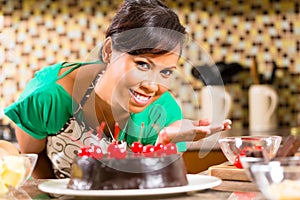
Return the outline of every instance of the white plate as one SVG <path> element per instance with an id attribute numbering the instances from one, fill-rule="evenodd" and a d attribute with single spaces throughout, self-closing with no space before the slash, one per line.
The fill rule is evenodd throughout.
<path id="1" fill-rule="evenodd" d="M 67 184 L 70 179 L 59 179 L 49 180 L 43 183 L 39 184 L 38 188 L 42 191 L 47 193 L 71 196 L 109 196 L 113 197 L 122 196 L 143 196 L 154 195 L 171 194 L 189 192 L 202 190 L 214 187 L 220 185 L 222 181 L 216 177 L 205 175 L 201 175 L 187 174 L 188 181 L 188 185 L 184 186 L 176 187 L 158 188 L 154 189 L 135 189 L 113 190 L 77 190 L 67 189 Z"/>

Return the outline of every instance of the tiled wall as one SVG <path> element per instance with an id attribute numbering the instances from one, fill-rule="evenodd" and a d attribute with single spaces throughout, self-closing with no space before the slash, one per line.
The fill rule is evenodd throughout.
<path id="1" fill-rule="evenodd" d="M 248 127 L 248 87 L 253 83 L 249 74 L 249 69 L 253 56 L 257 57 L 259 72 L 268 76 L 272 66 L 272 61 L 276 61 L 279 68 L 274 84 L 279 96 L 278 120 L 282 126 L 293 126 L 297 124 L 297 116 L 300 110 L 300 3 L 296 0 L 265 0 L 261 1 L 225 0 L 204 1 L 192 0 L 166 0 L 165 2 L 177 12 L 189 33 L 189 41 L 180 63 L 182 73 L 175 85 L 180 86 L 177 94 L 183 101 L 182 105 L 188 117 L 196 118 L 200 116 L 201 104 L 198 100 L 198 96 L 201 91 L 203 84 L 191 76 L 191 67 L 202 65 L 208 61 L 213 62 L 223 61 L 240 63 L 245 68 L 226 85 L 227 90 L 232 96 L 234 103 L 230 115 L 234 122 L 234 128 Z M 34 1 L 36 0 L 8 1 L 0 0 L 0 120 L 5 124 L 9 122 L 3 115 L 2 109 L 16 99 L 36 70 L 44 66 L 61 61 L 83 61 L 103 39 L 105 31 L 121 0 L 87 0 L 81 1 L 77 0 L 54 1 L 50 0 Z"/>

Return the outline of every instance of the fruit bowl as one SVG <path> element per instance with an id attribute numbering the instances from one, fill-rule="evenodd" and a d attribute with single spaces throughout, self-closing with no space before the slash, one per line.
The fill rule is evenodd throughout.
<path id="1" fill-rule="evenodd" d="M 284 157 L 280 158 L 275 158 L 270 161 L 260 161 L 254 162 L 249 166 L 249 170 L 253 177 L 253 181 L 257 186 L 264 196 L 268 199 L 276 200 L 279 199 L 300 199 L 300 157 Z"/>
<path id="2" fill-rule="evenodd" d="M 31 176 L 33 170 L 36 164 L 38 156 L 37 154 L 20 154 L 18 155 L 10 155 L 4 156 L 0 158 L 0 195 L 1 195 L 5 194 L 14 189 L 17 189 L 23 185 Z"/>
<path id="3" fill-rule="evenodd" d="M 275 136 L 245 136 L 227 137 L 221 138 L 218 140 L 220 148 L 230 163 L 239 168 L 243 168 L 240 159 L 242 156 L 251 157 L 263 157 L 268 160 L 274 158 L 280 146 L 282 138 L 281 136 Z"/>

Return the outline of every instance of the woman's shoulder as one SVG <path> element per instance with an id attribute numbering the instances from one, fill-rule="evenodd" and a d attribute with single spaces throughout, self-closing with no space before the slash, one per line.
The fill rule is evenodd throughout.
<path id="1" fill-rule="evenodd" d="M 21 100 L 30 96 L 45 96 L 43 95 L 49 96 L 49 94 L 51 94 L 62 93 L 60 94 L 67 93 L 59 88 L 62 87 L 56 83 L 59 71 L 61 67 L 61 63 L 57 64 L 51 65 L 43 68 L 35 73 L 35 76 L 30 80 L 21 94 L 19 100 Z"/>
<path id="2" fill-rule="evenodd" d="M 55 100 L 63 102 L 64 99 L 68 101 L 73 98 L 72 95 L 72 85 L 74 80 L 64 79 L 71 83 L 66 83 L 66 81 L 62 81 L 63 77 L 60 76 L 65 76 L 84 65 L 92 65 L 96 62 L 62 62 L 51 65 L 47 66 L 43 68 L 36 72 L 34 77 L 30 80 L 23 91 L 20 96 L 19 101 L 29 97 L 32 98 L 37 98 L 42 99 L 46 101 L 51 101 Z M 62 68 L 64 70 L 62 74 L 61 72 Z"/>

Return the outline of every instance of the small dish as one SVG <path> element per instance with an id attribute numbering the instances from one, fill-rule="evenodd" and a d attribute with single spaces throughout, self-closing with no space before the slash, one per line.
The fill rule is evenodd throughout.
<path id="1" fill-rule="evenodd" d="M 228 160 L 232 164 L 239 168 L 242 168 L 242 165 L 240 161 L 240 156 L 253 157 L 263 157 L 267 159 L 272 159 L 276 154 L 280 146 L 282 138 L 281 136 L 237 136 L 235 137 L 225 137 L 218 140 L 221 149 Z"/>
<path id="2" fill-rule="evenodd" d="M 7 155 L 0 158 L 0 195 L 4 195 L 15 189 L 17 189 L 20 187 L 30 178 L 37 161 L 38 155 L 36 154 L 22 154 L 18 155 Z"/>

